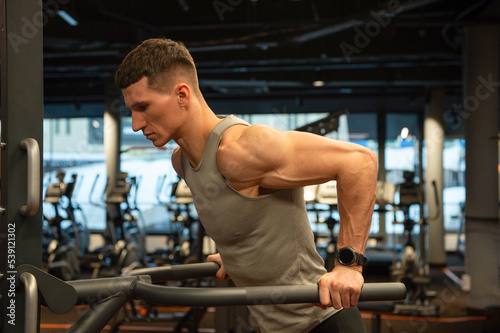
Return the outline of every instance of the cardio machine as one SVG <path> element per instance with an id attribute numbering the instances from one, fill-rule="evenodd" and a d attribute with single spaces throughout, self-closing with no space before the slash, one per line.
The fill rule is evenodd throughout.
<path id="1" fill-rule="evenodd" d="M 105 245 L 93 251 L 94 258 L 90 258 L 90 265 L 93 269 L 92 278 L 100 276 L 117 276 L 121 274 L 124 269 L 132 269 L 145 265 L 145 236 L 139 222 L 139 218 L 140 212 L 136 204 L 136 198 L 131 198 L 131 195 L 137 196 L 137 191 L 139 185 L 135 177 L 129 177 L 127 173 L 121 172 L 114 187 L 110 189 L 107 183 L 103 196 L 104 205 L 95 202 L 90 198 L 89 202 L 106 209 L 106 228 L 102 236 L 105 242 Z M 95 189 L 99 176 L 97 175 L 92 186 L 91 193 L 91 198 Z"/>
<path id="2" fill-rule="evenodd" d="M 45 194 L 44 203 L 52 205 L 52 212 L 51 217 L 48 213 L 47 205 L 44 205 L 43 216 L 43 247 L 42 251 L 43 255 L 42 260 L 44 269 L 48 272 L 64 280 L 69 280 L 78 279 L 80 272 L 80 259 L 88 250 L 90 236 L 85 219 L 82 213 L 83 222 L 77 221 L 75 211 L 80 209 L 79 205 L 74 202 L 73 197 L 77 179 L 77 175 L 72 175 L 70 182 L 65 183 L 64 180 L 66 173 L 59 171 L 56 177 L 58 181 L 49 184 Z"/>

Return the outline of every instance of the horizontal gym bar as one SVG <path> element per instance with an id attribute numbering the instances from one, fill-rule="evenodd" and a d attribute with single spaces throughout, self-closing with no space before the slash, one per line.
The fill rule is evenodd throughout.
<path id="1" fill-rule="evenodd" d="M 157 304 L 166 305 L 189 306 L 223 306 L 246 305 L 270 304 L 313 303 L 319 303 L 319 290 L 317 285 L 264 286 L 223 288 L 202 288 L 170 287 L 153 285 L 139 281 L 134 285 L 133 295 L 138 299 Z M 359 301 L 391 301 L 404 300 L 406 296 L 406 288 L 404 284 L 393 282 L 385 283 L 365 283 L 362 289 Z"/>

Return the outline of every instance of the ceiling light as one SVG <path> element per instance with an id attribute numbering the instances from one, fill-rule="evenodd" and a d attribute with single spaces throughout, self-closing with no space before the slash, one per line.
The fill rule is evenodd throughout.
<path id="1" fill-rule="evenodd" d="M 78 21 L 69 14 L 69 13 L 64 10 L 58 10 L 57 13 L 60 17 L 66 21 L 69 25 L 74 26 L 78 26 Z"/>
<path id="2" fill-rule="evenodd" d="M 320 87 L 324 86 L 325 82 L 324 84 L 324 81 L 318 80 L 316 81 L 314 81 L 313 84 L 314 87 Z"/>

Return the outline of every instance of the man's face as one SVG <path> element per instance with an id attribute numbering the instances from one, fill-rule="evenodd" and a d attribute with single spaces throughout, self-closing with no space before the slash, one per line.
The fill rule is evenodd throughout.
<path id="1" fill-rule="evenodd" d="M 171 140 L 175 138 L 175 133 L 179 124 L 176 116 L 177 112 L 180 108 L 174 93 L 162 93 L 148 88 L 148 81 L 145 76 L 142 79 L 126 88 L 122 90 L 126 106 L 132 111 L 132 129 L 136 132 L 141 130 L 148 140 L 150 140 L 157 147 L 161 147 Z"/>

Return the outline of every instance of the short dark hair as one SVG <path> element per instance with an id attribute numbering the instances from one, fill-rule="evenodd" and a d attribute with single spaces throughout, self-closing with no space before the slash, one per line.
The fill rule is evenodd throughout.
<path id="1" fill-rule="evenodd" d="M 181 74 L 185 80 L 197 90 L 199 89 L 196 68 L 193 58 L 183 43 L 163 38 L 147 39 L 129 53 L 122 62 L 115 75 L 115 82 L 119 89 L 124 89 L 137 82 L 144 77 L 148 77 L 148 87 L 154 90 L 161 91 L 165 91 L 172 88 L 174 82 L 171 80 Z"/>

